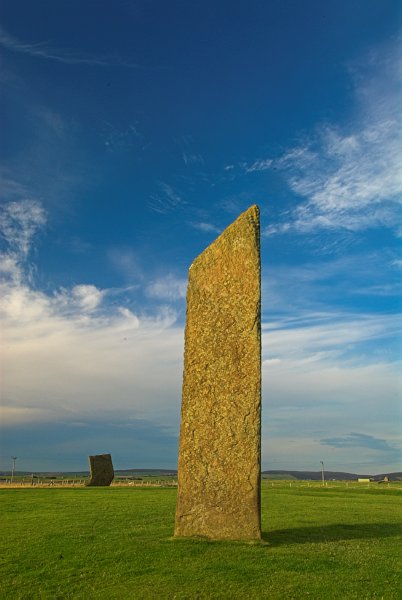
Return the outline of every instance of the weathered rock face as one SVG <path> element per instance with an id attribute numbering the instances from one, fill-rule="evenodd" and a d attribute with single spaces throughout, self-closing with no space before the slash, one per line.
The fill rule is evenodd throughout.
<path id="1" fill-rule="evenodd" d="M 89 456 L 90 476 L 90 480 L 87 485 L 90 486 L 110 486 L 110 485 L 114 478 L 114 473 L 111 455 L 109 454 L 104 454 L 100 455 Z"/>
<path id="2" fill-rule="evenodd" d="M 175 528 L 175 536 L 203 536 L 214 539 L 257 539 L 261 538 L 260 519 L 261 360 L 259 208 L 253 205 L 231 225 L 198 257 L 190 267 L 187 296 L 187 312 L 178 477 L 178 493 Z"/>

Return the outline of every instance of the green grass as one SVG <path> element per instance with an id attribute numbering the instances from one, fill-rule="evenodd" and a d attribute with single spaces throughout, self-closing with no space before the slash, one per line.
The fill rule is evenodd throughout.
<path id="1" fill-rule="evenodd" d="M 172 540 L 176 490 L 166 488 L 0 489 L 0 598 L 28 600 L 32 598 L 137 599 L 267 598 L 272 599 L 402 599 L 401 558 L 402 490 L 391 486 L 362 488 L 341 485 L 325 488 L 314 485 L 264 482 L 262 500 L 264 543 L 216 542 L 201 540 Z"/>

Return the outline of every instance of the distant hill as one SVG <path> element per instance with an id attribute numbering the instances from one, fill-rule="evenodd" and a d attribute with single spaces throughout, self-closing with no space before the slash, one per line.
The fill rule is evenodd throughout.
<path id="1" fill-rule="evenodd" d="M 322 476 L 321 471 L 299 471 L 277 470 L 267 470 L 262 472 L 263 478 L 282 479 L 310 480 L 314 481 L 321 480 Z M 332 480 L 351 481 L 360 478 L 371 478 L 377 481 L 383 480 L 386 475 L 392 480 L 402 480 L 402 472 L 387 473 L 375 475 L 369 474 L 359 474 L 344 472 L 325 471 L 325 480 Z"/>
<path id="2" fill-rule="evenodd" d="M 387 476 L 393 481 L 402 481 L 402 472 L 395 472 L 391 473 L 386 473 L 374 476 L 375 480 L 383 480 L 385 476 Z"/>

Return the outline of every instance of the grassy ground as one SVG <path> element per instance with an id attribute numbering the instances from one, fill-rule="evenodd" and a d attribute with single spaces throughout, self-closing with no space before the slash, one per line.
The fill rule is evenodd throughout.
<path id="1" fill-rule="evenodd" d="M 398 599 L 402 598 L 402 547 L 402 490 L 391 486 L 357 487 L 341 485 L 325 488 L 314 485 L 264 482 L 262 502 L 264 544 L 210 542 L 203 540 L 172 540 L 176 490 L 167 488 L 138 488 L 0 489 L 0 597 L 14 599 L 127 599 L 201 599 L 205 598 L 250 599 Z"/>

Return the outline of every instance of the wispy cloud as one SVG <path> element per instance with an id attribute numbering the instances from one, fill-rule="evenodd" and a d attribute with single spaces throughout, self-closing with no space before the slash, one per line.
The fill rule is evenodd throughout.
<path id="1" fill-rule="evenodd" d="M 20 182 L 15 180 L 10 172 L 6 169 L 0 167 L 0 184 L 1 194 L 3 201 L 18 200 L 24 197 L 27 197 L 31 194 L 29 194 L 27 186 Z"/>
<path id="2" fill-rule="evenodd" d="M 74 286 L 71 290 L 62 290 L 55 295 L 55 304 L 57 304 L 60 309 L 69 308 L 71 312 L 75 312 L 79 311 L 83 314 L 93 313 L 101 305 L 102 301 L 106 294 L 106 290 L 100 290 L 93 285 L 83 284 Z"/>
<path id="3" fill-rule="evenodd" d="M 319 229 L 342 229 L 357 231 L 376 226 L 395 227 L 395 204 L 402 200 L 402 175 L 400 167 L 402 160 L 402 123 L 393 118 L 376 122 L 344 135 L 333 127 L 322 128 L 311 146 L 302 146 L 290 151 L 277 162 L 288 177 L 289 186 L 299 195 L 307 198 L 307 202 L 298 206 L 294 213 L 292 221 L 278 226 L 279 231 L 296 230 L 302 232 L 309 232 Z"/>
<path id="4" fill-rule="evenodd" d="M 143 279 L 143 270 L 139 256 L 129 247 L 114 247 L 109 249 L 108 254 L 108 258 L 114 268 L 124 275 L 128 283 L 133 284 Z"/>
<path id="5" fill-rule="evenodd" d="M 31 43 L 23 42 L 6 32 L 3 27 L 0 27 L 0 45 L 10 51 L 21 53 L 34 57 L 55 61 L 66 64 L 82 64 L 107 67 L 112 66 L 117 66 L 131 68 L 137 68 L 140 66 L 117 56 L 92 55 L 81 53 L 76 53 L 70 50 L 54 48 L 46 42 L 39 42 Z"/>
<path id="6" fill-rule="evenodd" d="M 241 163 L 241 165 L 240 165 L 245 171 L 249 173 L 258 172 L 269 170 L 272 166 L 274 162 L 273 160 L 269 158 L 264 158 L 266 159 L 259 159 L 250 164 L 246 163 Z"/>
<path id="7" fill-rule="evenodd" d="M 221 200 L 216 204 L 216 207 L 231 215 L 238 216 L 241 212 L 245 211 L 248 207 L 258 202 L 254 194 L 247 192 L 241 192 L 234 195 L 227 196 Z"/>
<path id="8" fill-rule="evenodd" d="M 145 145 L 143 136 L 139 130 L 137 124 L 128 125 L 125 129 L 119 129 L 110 123 L 105 122 L 101 136 L 106 149 L 110 152 L 121 150 L 128 151 L 134 149 L 144 149 Z"/>
<path id="9" fill-rule="evenodd" d="M 402 98 L 400 88 L 399 47 L 388 47 L 383 56 L 369 57 L 366 62 L 353 69 L 356 107 L 353 120 L 339 124 L 328 123 L 319 125 L 313 134 L 305 135 L 302 143 L 290 148 L 280 157 L 271 157 L 239 165 L 243 170 L 250 173 L 273 168 L 282 174 L 293 192 L 304 199 L 291 213 L 283 213 L 281 221 L 266 228 L 265 235 L 291 232 L 310 233 L 321 230 L 355 232 L 375 227 L 386 227 L 392 229 L 397 235 L 401 234 L 400 225 L 402 194 L 402 113 L 400 109 Z"/>
<path id="10" fill-rule="evenodd" d="M 146 288 L 146 294 L 150 297 L 162 300 L 174 301 L 182 299 L 186 297 L 187 281 L 176 277 L 170 273 L 165 276 L 150 282 Z"/>
<path id="11" fill-rule="evenodd" d="M 159 182 L 159 192 L 150 195 L 148 205 L 152 211 L 164 214 L 170 212 L 187 204 L 187 202 L 179 192 L 169 184 L 165 182 Z"/>
<path id="12" fill-rule="evenodd" d="M 192 227 L 196 229 L 205 233 L 210 233 L 217 234 L 221 233 L 222 230 L 213 224 L 212 224 L 208 222 L 200 221 L 202 222 L 192 222 L 190 223 Z"/>
<path id="13" fill-rule="evenodd" d="M 6 249 L 1 258 L 2 267 L 12 273 L 12 277 L 2 278 L 0 286 L 2 333 L 6 341 L 7 351 L 2 364 L 3 385 L 1 409 L 3 426 L 21 423 L 68 422 L 80 420 L 87 422 L 95 412 L 98 418 L 110 411 L 111 398 L 116 411 L 138 419 L 148 417 L 153 421 L 176 427 L 179 413 L 180 385 L 183 336 L 182 328 L 176 325 L 176 312 L 169 306 L 158 306 L 146 315 L 135 312 L 124 304 L 124 297 L 115 290 L 101 289 L 90 283 L 84 283 L 50 293 L 36 289 L 25 274 L 28 254 L 38 230 L 46 224 L 46 215 L 40 203 L 10 203 L 2 208 L 0 227 L 6 243 Z M 183 296 L 185 282 L 169 277 L 152 283 L 147 291 L 159 299 L 170 299 Z"/>
<path id="14" fill-rule="evenodd" d="M 91 420 L 91 414 L 98 416 L 110 410 L 111 402 L 116 411 L 126 412 L 127 418 L 149 418 L 158 423 L 176 424 L 179 410 L 180 365 L 182 358 L 182 329 L 174 325 L 174 315 L 164 309 L 153 312 L 152 316 L 144 318 L 124 306 L 103 304 L 109 290 L 97 290 L 94 286 L 76 287 L 51 296 L 31 289 L 26 285 L 2 284 L 1 314 L 7 353 L 3 361 L 2 422 L 4 426 L 10 422 Z"/>
<path id="15" fill-rule="evenodd" d="M 0 213 L 0 235 L 9 246 L 9 250 L 7 254 L 1 255 L 3 272 L 7 272 L 12 278 L 19 279 L 20 275 L 19 263 L 27 258 L 34 237 L 37 233 L 46 223 L 46 215 L 41 204 L 35 200 L 26 200 L 18 202 L 14 201 L 5 205 Z"/>
<path id="16" fill-rule="evenodd" d="M 363 344 L 384 339 L 394 339 L 402 334 L 402 318 L 397 315 L 380 316 L 367 314 L 362 316 L 348 314 L 343 312 L 333 313 L 323 313 L 309 313 L 295 317 L 283 317 L 271 322 L 264 322 L 263 327 L 264 337 L 263 346 L 264 358 L 280 358 L 281 366 L 288 360 L 297 360 L 300 365 L 318 361 L 322 364 L 328 360 L 332 365 L 335 358 L 337 365 L 352 367 L 357 365 L 366 364 L 367 359 L 364 355 Z"/>
<path id="17" fill-rule="evenodd" d="M 263 311 L 268 310 L 267 314 L 296 315 L 327 313 L 337 312 L 341 305 L 343 311 L 351 310 L 352 315 L 356 310 L 356 302 L 359 296 L 374 297 L 392 297 L 397 301 L 402 293 L 401 282 L 397 272 L 398 268 L 393 253 L 381 252 L 356 252 L 346 254 L 331 260 L 316 260 L 296 266 L 285 264 L 271 265 L 263 274 L 262 283 Z M 360 308 L 360 315 L 366 314 L 364 303 Z M 396 304 L 392 310 L 398 310 Z M 289 289 L 294 290 L 290 296 Z"/>
<path id="18" fill-rule="evenodd" d="M 325 438 L 320 440 L 321 443 L 338 448 L 368 448 L 388 453 L 395 453 L 395 448 L 386 440 L 366 434 L 353 432 L 339 437 Z"/>
<path id="19" fill-rule="evenodd" d="M 183 161 L 186 166 L 197 165 L 203 165 L 204 163 L 204 159 L 202 155 L 200 154 L 192 154 L 188 152 L 183 152 L 182 155 Z"/>
<path id="20" fill-rule="evenodd" d="M 183 162 L 186 167 L 202 167 L 205 163 L 204 157 L 201 153 L 197 148 L 198 144 L 192 135 L 180 135 L 173 138 L 174 143 L 180 148 L 181 156 Z"/>

